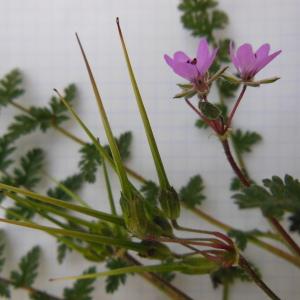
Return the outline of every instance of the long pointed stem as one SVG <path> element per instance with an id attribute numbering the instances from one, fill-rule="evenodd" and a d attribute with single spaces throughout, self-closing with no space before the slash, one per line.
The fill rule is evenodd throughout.
<path id="1" fill-rule="evenodd" d="M 113 157 L 123 193 L 129 198 L 131 197 L 132 193 L 125 169 L 124 169 L 122 160 L 114 137 L 112 131 L 105 109 L 102 100 L 98 87 L 96 82 L 90 65 L 78 35 L 76 32 L 76 38 L 80 48 L 84 61 L 88 74 L 90 80 L 98 106 L 99 112 L 101 116 L 102 123 L 110 146 L 111 152 Z"/>
<path id="2" fill-rule="evenodd" d="M 119 21 L 118 17 L 117 20 L 116 19 L 119 34 L 124 54 L 129 74 L 131 82 L 135 96 L 138 107 L 143 123 L 148 142 L 153 158 L 155 165 L 159 181 L 162 188 L 169 188 L 170 186 L 164 166 L 160 155 L 154 135 L 152 129 L 146 110 L 144 105 L 132 67 L 126 46 Z"/>

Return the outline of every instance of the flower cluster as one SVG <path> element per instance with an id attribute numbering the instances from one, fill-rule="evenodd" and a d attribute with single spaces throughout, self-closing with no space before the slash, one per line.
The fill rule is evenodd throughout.
<path id="1" fill-rule="evenodd" d="M 212 76 L 208 73 L 216 58 L 218 50 L 217 48 L 210 50 L 206 38 L 201 38 L 199 44 L 196 58 L 191 58 L 181 51 L 175 52 L 172 59 L 169 55 L 164 55 L 165 62 L 172 68 L 175 73 L 189 81 L 189 84 L 178 84 L 182 91 L 173 98 L 184 98 L 191 107 L 203 120 L 210 127 L 222 138 L 225 136 L 230 126 L 232 119 L 239 104 L 244 95 L 247 86 L 257 86 L 264 84 L 271 83 L 279 79 L 278 77 L 270 78 L 257 81 L 253 77 L 282 52 L 280 50 L 270 54 L 270 44 L 264 44 L 255 52 L 250 44 L 246 43 L 242 45 L 236 50 L 232 42 L 229 47 L 230 58 L 238 73 L 237 76 L 224 74 L 228 67 L 223 68 Z M 221 77 L 235 84 L 242 84 L 243 88 L 231 112 L 228 117 L 223 116 L 218 107 L 209 102 L 207 98 L 212 82 Z M 199 111 L 188 99 L 196 95 L 199 97 Z"/>
<path id="2" fill-rule="evenodd" d="M 184 52 L 180 51 L 174 53 L 173 58 L 166 54 L 163 56 L 166 62 L 173 70 L 176 74 L 186 79 L 196 85 L 204 81 L 207 76 L 207 72 L 212 65 L 216 57 L 218 50 L 217 48 L 210 51 L 208 43 L 206 39 L 202 38 L 199 43 L 196 58 L 189 58 Z M 253 80 L 254 76 L 268 64 L 277 56 L 281 53 L 281 50 L 275 52 L 269 55 L 270 49 L 270 44 L 264 44 L 254 53 L 252 46 L 250 44 L 246 43 L 240 46 L 236 51 L 232 42 L 229 49 L 229 51 L 231 60 L 238 72 L 239 77 L 246 82 Z"/>

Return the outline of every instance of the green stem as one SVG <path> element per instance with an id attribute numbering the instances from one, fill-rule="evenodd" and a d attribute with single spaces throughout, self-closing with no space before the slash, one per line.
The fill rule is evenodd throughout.
<path id="1" fill-rule="evenodd" d="M 224 283 L 223 286 L 223 291 L 222 300 L 229 300 L 229 285 L 230 287 L 229 283 Z"/>
<path id="2" fill-rule="evenodd" d="M 45 172 L 43 172 L 44 175 L 53 182 L 62 190 L 68 195 L 72 198 L 71 199 L 75 200 L 83 206 L 90 208 L 90 207 L 79 195 L 75 193 L 65 185 L 61 182 L 58 181 L 51 176 Z"/>
<path id="3" fill-rule="evenodd" d="M 105 179 L 106 187 L 108 195 L 109 201 L 111 212 L 113 215 L 117 215 L 116 209 L 112 192 L 111 186 L 107 169 L 106 164 L 104 158 L 102 161 L 104 177 Z"/>
<path id="4" fill-rule="evenodd" d="M 70 240 L 64 237 L 61 237 L 51 233 L 47 233 L 50 235 L 54 237 L 59 240 L 60 240 L 64 243 L 70 248 L 84 255 L 85 255 L 86 251 L 83 247 L 81 247 L 74 243 Z M 12 211 L 2 206 L 0 206 L 0 208 L 7 212 L 7 214 L 8 214 L 19 220 L 36 225 L 37 224 L 25 218 L 21 215 L 14 211 Z M 49 221 L 57 225 L 58 225 L 56 220 L 51 219 L 53 218 L 48 218 Z"/>
<path id="5" fill-rule="evenodd" d="M 50 197 L 41 195 L 24 189 L 15 187 L 1 183 L 0 184 L 0 190 L 15 192 L 29 197 L 41 202 L 52 204 L 59 207 L 65 208 L 84 214 L 104 220 L 110 222 L 123 226 L 124 224 L 124 220 L 120 217 L 116 216 L 96 210 L 81 206 L 80 206 L 60 200 Z"/>
<path id="6" fill-rule="evenodd" d="M 54 129 L 58 131 L 65 136 L 79 144 L 84 145 L 86 144 L 83 140 L 77 137 L 70 132 L 59 126 L 54 123 L 53 122 L 52 126 Z"/>
<path id="7" fill-rule="evenodd" d="M 23 227 L 39 230 L 47 233 L 60 235 L 64 236 L 77 238 L 85 241 L 102 245 L 106 245 L 119 247 L 139 252 L 146 252 L 149 248 L 139 243 L 128 240 L 122 240 L 118 238 L 109 237 L 105 236 L 102 236 L 98 234 L 92 234 L 84 232 L 57 228 L 46 226 L 36 224 L 29 222 L 16 221 L 7 219 L 0 218 L 0 222 L 7 223 Z"/>

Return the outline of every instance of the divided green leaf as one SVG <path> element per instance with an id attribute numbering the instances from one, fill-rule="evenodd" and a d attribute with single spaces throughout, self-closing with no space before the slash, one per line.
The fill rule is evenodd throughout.
<path id="1" fill-rule="evenodd" d="M 263 187 L 256 184 L 251 185 L 249 188 L 245 188 L 242 192 L 233 195 L 233 198 L 236 199 L 236 202 L 241 209 L 254 208 L 260 208 L 265 216 L 272 217 L 281 218 L 285 212 L 290 213 L 294 213 L 300 210 L 300 184 L 298 179 L 294 179 L 291 175 L 286 175 L 283 180 L 277 176 L 274 176 L 270 179 L 263 179 Z"/>
<path id="2" fill-rule="evenodd" d="M 108 276 L 106 279 L 106 292 L 111 294 L 118 290 L 118 288 L 126 283 L 127 274 L 120 274 L 122 275 Z M 127 262 L 119 258 L 112 258 L 107 262 L 106 267 L 111 270 L 122 268 L 128 266 Z"/>
<path id="3" fill-rule="evenodd" d="M 22 82 L 22 78 L 21 74 L 19 70 L 15 69 L 10 72 L 3 77 L 0 81 L 0 107 L 8 105 L 11 101 L 17 98 L 24 93 L 24 91 L 21 87 Z"/>
<path id="4" fill-rule="evenodd" d="M 80 174 L 75 174 L 73 175 L 68 177 L 64 180 L 60 181 L 60 185 L 61 184 L 70 190 L 75 193 L 81 188 L 84 182 L 83 180 L 83 176 Z M 55 198 L 61 200 L 67 201 L 71 201 L 72 199 L 71 195 L 70 195 L 63 190 L 60 186 L 57 186 L 57 187 L 49 189 L 47 192 L 47 196 Z"/>
<path id="5" fill-rule="evenodd" d="M 62 264 L 66 256 L 67 252 L 72 252 L 72 249 L 68 247 L 65 243 L 60 240 L 56 241 L 58 242 L 57 251 L 57 260 L 59 264 Z"/>
<path id="6" fill-rule="evenodd" d="M 8 167 L 13 163 L 13 161 L 10 157 L 13 152 L 15 149 L 16 148 L 12 146 L 8 138 L 4 136 L 0 138 L 0 171 L 5 172 Z"/>
<path id="7" fill-rule="evenodd" d="M 205 195 L 203 194 L 204 188 L 203 180 L 202 179 L 200 175 L 196 175 L 190 179 L 186 186 L 182 187 L 179 194 L 179 198 L 183 201 L 185 205 L 191 208 L 192 208 L 198 205 L 201 205 L 204 199 L 205 199 Z"/>
<path id="8" fill-rule="evenodd" d="M 94 289 L 93 285 L 96 279 L 94 278 L 89 278 L 91 279 L 78 280 L 75 282 L 72 288 L 65 288 L 63 293 L 64 295 L 64 300 L 93 300 L 92 295 L 91 295 Z M 96 273 L 96 267 L 91 267 L 82 273 L 85 274 L 91 274 Z"/>
<path id="9" fill-rule="evenodd" d="M 239 129 L 234 132 L 231 134 L 233 144 L 234 144 L 236 151 L 242 154 L 252 151 L 252 147 L 256 144 L 262 140 L 262 138 L 258 133 L 249 131 L 243 132 L 243 131 Z"/>
<path id="10" fill-rule="evenodd" d="M 178 7 L 182 12 L 181 20 L 183 25 L 186 29 L 190 30 L 193 36 L 206 36 L 209 41 L 215 41 L 214 35 L 215 31 L 222 29 L 228 24 L 228 18 L 226 13 L 216 8 L 218 4 L 218 2 L 214 0 L 182 0 Z"/>
<path id="11" fill-rule="evenodd" d="M 251 282 L 252 280 L 250 276 L 242 269 L 239 267 L 235 267 L 223 268 L 223 267 L 218 270 L 212 273 L 210 276 L 213 286 L 216 290 L 220 285 L 232 285 L 237 280 L 239 280 L 243 282 Z"/>
<path id="12" fill-rule="evenodd" d="M 20 167 L 14 169 L 14 181 L 16 186 L 21 186 L 26 188 L 31 189 L 37 185 L 41 179 L 40 175 L 43 165 L 45 157 L 43 150 L 39 148 L 35 148 L 29 151 L 28 151 L 26 155 L 21 158 L 20 163 Z"/>
<path id="13" fill-rule="evenodd" d="M 101 164 L 102 159 L 99 155 L 99 153 L 94 144 L 87 143 L 80 148 L 81 158 L 79 163 L 79 167 L 82 175 L 86 181 L 91 183 L 95 182 L 96 178 L 96 173 L 98 168 Z M 123 161 L 127 160 L 130 156 L 130 148 L 132 140 L 132 132 L 124 132 L 117 138 L 115 138 L 121 157 Z M 109 145 L 105 145 L 104 147 L 111 156 Z"/>
<path id="14" fill-rule="evenodd" d="M 14 121 L 8 128 L 7 138 L 12 141 L 17 139 L 24 135 L 28 134 L 34 131 L 34 130 L 39 129 L 45 132 L 51 127 L 60 125 L 63 122 L 69 119 L 64 106 L 57 97 L 52 97 L 50 101 L 50 107 L 30 107 L 26 113 L 18 115 L 14 117 Z M 66 88 L 64 89 L 65 97 L 66 101 L 71 102 L 75 99 L 76 91 L 75 85 L 71 84 Z"/>
<path id="15" fill-rule="evenodd" d="M 31 287 L 34 282 L 38 274 L 37 271 L 39 263 L 40 253 L 40 247 L 36 246 L 30 250 L 26 255 L 22 257 L 19 263 L 19 269 L 11 272 L 11 282 L 12 280 L 14 286 L 17 287 L 25 287 L 23 286 Z"/>
<path id="16" fill-rule="evenodd" d="M 141 186 L 140 190 L 145 200 L 149 203 L 154 206 L 157 206 L 157 202 L 159 194 L 159 186 L 155 183 L 152 181 L 147 181 Z"/>

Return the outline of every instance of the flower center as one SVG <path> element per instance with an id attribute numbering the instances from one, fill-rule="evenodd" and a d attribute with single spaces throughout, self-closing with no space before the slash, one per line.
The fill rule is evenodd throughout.
<path id="1" fill-rule="evenodd" d="M 197 59 L 195 58 L 192 60 L 187 60 L 187 63 L 194 65 L 196 65 L 197 61 Z"/>

